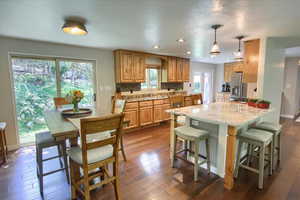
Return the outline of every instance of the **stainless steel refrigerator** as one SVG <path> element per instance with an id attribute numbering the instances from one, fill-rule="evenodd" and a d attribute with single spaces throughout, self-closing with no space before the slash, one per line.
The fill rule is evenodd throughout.
<path id="1" fill-rule="evenodd" d="M 247 97 L 247 84 L 242 82 L 243 78 L 243 73 L 241 72 L 234 72 L 231 77 L 230 87 L 231 89 L 231 99 L 236 100 L 241 100 Z"/>

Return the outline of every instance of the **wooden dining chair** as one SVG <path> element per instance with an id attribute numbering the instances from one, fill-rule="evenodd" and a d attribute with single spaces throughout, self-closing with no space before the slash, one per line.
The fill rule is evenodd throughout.
<path id="1" fill-rule="evenodd" d="M 83 195 L 85 200 L 90 200 L 90 191 L 104 184 L 113 183 L 116 199 L 120 199 L 119 188 L 118 158 L 119 139 L 122 129 L 124 116 L 123 112 L 118 114 L 111 114 L 103 117 L 87 118 L 80 119 L 81 129 L 81 147 L 71 147 L 70 151 L 68 152 L 70 161 L 71 183 L 72 199 L 77 199 L 76 192 L 78 192 Z M 103 140 L 87 143 L 87 136 L 97 133 L 110 131 L 115 130 L 109 138 Z M 112 176 L 108 170 L 107 165 L 113 163 L 113 171 Z M 100 177 L 102 181 L 97 183 L 91 180 Z M 78 172 L 81 167 L 83 174 L 81 178 Z"/>
<path id="2" fill-rule="evenodd" d="M 66 105 L 71 104 L 65 99 L 67 98 L 61 97 L 55 97 L 53 98 L 54 100 L 54 104 L 56 109 L 60 108 L 64 105 Z"/>
<path id="3" fill-rule="evenodd" d="M 121 99 L 115 99 L 115 97 L 112 101 L 112 113 L 114 114 L 119 113 L 123 113 L 125 109 L 126 101 L 127 100 Z M 122 153 L 123 158 L 126 163 L 127 160 L 124 147 L 123 140 L 123 132 L 120 137 L 120 146 L 119 151 L 123 152 Z M 125 127 L 129 126 L 130 121 L 126 120 L 126 122 L 124 119 L 123 123 L 123 127 Z"/>
<path id="4" fill-rule="evenodd" d="M 191 95 L 192 101 L 192 105 L 196 105 L 203 104 L 202 94 L 193 94 L 195 95 Z"/>
<path id="5" fill-rule="evenodd" d="M 182 95 L 172 95 L 174 96 L 169 96 L 169 97 L 171 108 L 176 108 L 185 106 L 184 105 L 184 96 Z"/>

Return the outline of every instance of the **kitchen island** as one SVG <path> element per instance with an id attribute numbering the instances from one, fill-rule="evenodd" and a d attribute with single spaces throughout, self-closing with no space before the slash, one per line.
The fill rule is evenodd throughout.
<path id="1" fill-rule="evenodd" d="M 186 116 L 186 125 L 207 130 L 211 134 L 209 139 L 211 144 L 210 148 L 211 156 L 212 171 L 224 179 L 224 187 L 228 189 L 232 189 L 234 184 L 233 176 L 236 153 L 236 137 L 238 133 L 248 128 L 248 126 L 260 120 L 265 116 L 273 111 L 272 109 L 268 109 L 268 110 L 251 107 L 245 104 L 226 102 L 221 102 L 217 103 L 213 103 L 205 105 L 201 105 L 185 107 L 168 110 L 167 112 L 171 113 L 170 145 L 170 156 L 172 160 L 174 141 L 173 143 L 174 132 L 174 128 L 177 127 L 177 116 Z M 205 152 L 202 148 L 199 152 Z M 199 145 L 203 147 L 205 145 Z"/>

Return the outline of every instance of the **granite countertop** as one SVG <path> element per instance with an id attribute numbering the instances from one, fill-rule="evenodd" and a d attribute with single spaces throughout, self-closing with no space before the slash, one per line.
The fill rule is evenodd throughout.
<path id="1" fill-rule="evenodd" d="M 274 111 L 274 109 L 262 109 L 251 107 L 246 104 L 227 102 L 219 102 L 217 103 L 213 103 L 205 105 L 201 105 L 185 107 L 173 109 L 168 110 L 168 112 L 189 117 L 196 120 L 219 124 L 224 124 L 233 126 L 237 127 L 246 125 L 255 121 L 269 113 Z"/>

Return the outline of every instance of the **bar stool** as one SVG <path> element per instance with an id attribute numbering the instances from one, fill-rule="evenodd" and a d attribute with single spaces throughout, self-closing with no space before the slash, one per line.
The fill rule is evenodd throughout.
<path id="1" fill-rule="evenodd" d="M 273 142 L 274 142 L 272 154 L 273 158 L 273 170 L 275 170 L 276 166 L 276 164 L 280 163 L 281 157 L 281 141 L 282 125 L 274 123 L 268 122 L 263 121 L 254 125 L 252 128 L 263 130 L 270 132 L 273 134 Z M 277 156 L 277 159 L 274 158 Z M 276 159 L 276 163 L 275 161 Z"/>
<path id="2" fill-rule="evenodd" d="M 198 173 L 199 165 L 204 164 L 202 163 L 207 163 L 207 168 L 210 173 L 210 161 L 209 140 L 209 132 L 205 130 L 198 129 L 191 127 L 186 126 L 182 126 L 174 129 L 175 134 L 174 137 L 174 145 L 173 154 L 171 162 L 172 167 L 174 167 L 174 162 L 175 158 L 178 158 L 188 162 L 190 162 L 181 157 L 180 157 L 176 155 L 182 152 L 188 152 L 193 154 L 194 156 L 194 181 L 197 181 L 198 177 Z M 177 138 L 190 142 L 194 144 L 194 151 L 193 151 L 189 148 L 184 148 L 184 149 L 177 152 L 176 153 L 176 148 Z M 200 147 L 200 143 L 201 141 L 205 141 L 206 145 L 206 151 L 207 155 L 206 157 L 199 154 Z M 205 158 L 202 162 L 198 163 L 199 159 L 199 157 Z M 193 145 L 188 145 L 191 146 Z"/>
<path id="3" fill-rule="evenodd" d="M 265 168 L 265 155 L 267 147 L 270 146 L 268 155 L 269 159 L 268 158 L 269 166 L 269 174 L 272 175 L 272 163 L 273 135 L 269 132 L 257 129 L 253 129 L 251 128 L 244 132 L 239 135 L 238 134 L 239 143 L 237 152 L 237 156 L 234 175 L 236 179 L 238 176 L 239 167 L 241 167 L 253 172 L 259 174 L 259 180 L 258 187 L 259 189 L 263 189 L 264 168 Z M 247 158 L 247 159 L 241 159 L 242 146 L 244 142 L 245 143 L 251 146 L 253 146 L 258 147 L 259 151 L 259 168 L 257 169 L 251 167 L 243 164 L 248 159 L 249 156 L 253 156 L 250 154 L 248 154 L 242 158 Z"/>
<path id="4" fill-rule="evenodd" d="M 41 195 L 43 196 L 43 177 L 57 172 L 65 170 L 66 172 L 67 180 L 69 184 L 69 174 L 67 157 L 66 150 L 66 145 L 64 140 L 59 141 L 55 141 L 50 132 L 43 132 L 35 135 L 36 145 L 36 152 L 37 170 L 37 174 L 39 182 Z M 44 173 L 43 166 L 43 162 L 48 160 L 57 159 L 55 158 L 59 158 L 61 168 L 56 170 Z M 43 158 L 43 150 L 50 147 L 55 147 L 53 146 L 57 146 L 58 151 L 58 155 L 44 159 Z M 61 158 L 63 158 L 63 164 L 61 159 Z"/>

